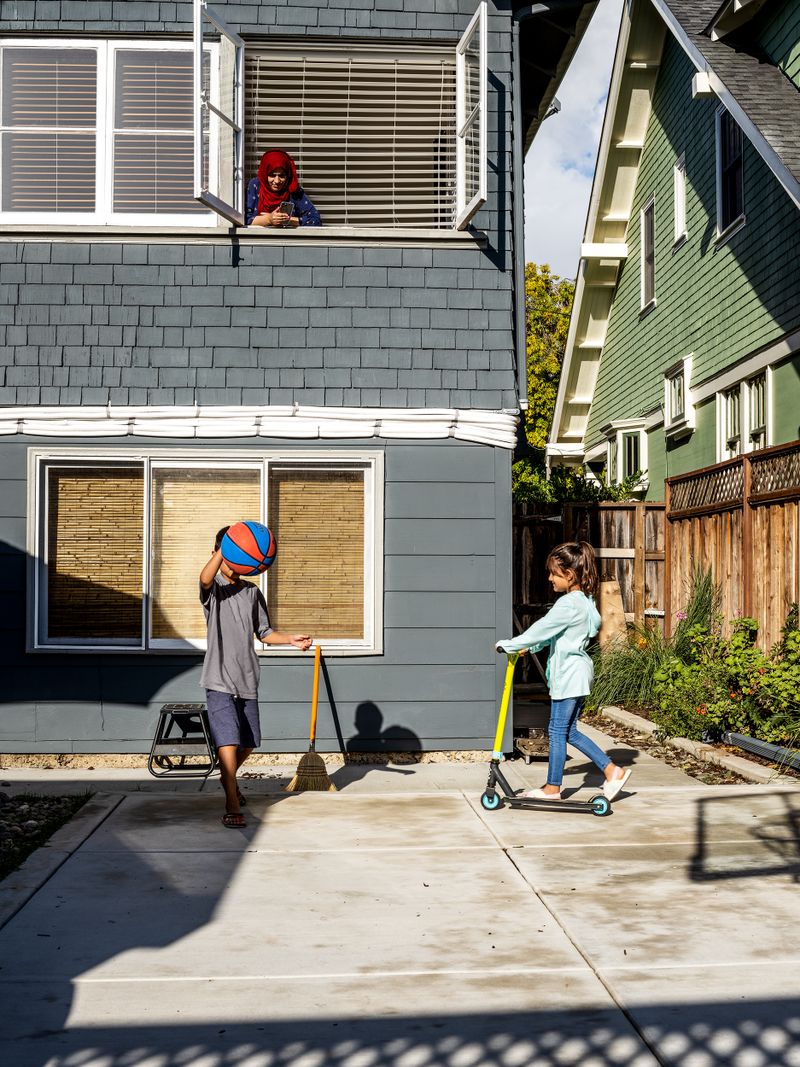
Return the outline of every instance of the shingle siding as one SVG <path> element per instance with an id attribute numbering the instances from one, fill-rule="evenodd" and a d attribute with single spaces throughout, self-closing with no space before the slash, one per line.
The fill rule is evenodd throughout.
<path id="1" fill-rule="evenodd" d="M 785 0 L 777 5 L 768 5 L 762 16 L 763 24 L 758 32 L 758 42 L 775 65 L 779 67 L 795 86 L 800 90 L 800 5 L 794 0 Z"/>
<path id="2" fill-rule="evenodd" d="M 391 404 L 410 405 L 409 390 L 436 391 L 435 404 L 455 405 L 450 393 L 481 392 L 469 406 L 514 407 L 511 275 L 499 271 L 479 249 L 458 251 L 280 246 L 272 242 L 242 243 L 236 252 L 230 245 L 81 243 L 77 240 L 61 244 L 0 243 L 0 299 L 4 303 L 3 404 L 22 403 L 15 390 L 38 390 L 50 385 L 64 392 L 47 403 L 75 403 L 75 389 L 92 388 L 92 403 L 134 403 L 129 391 L 146 387 L 148 404 L 173 403 L 177 384 L 195 393 L 190 403 L 229 404 L 242 402 L 242 389 L 256 390 L 243 402 L 269 404 L 287 402 L 342 403 L 330 389 L 352 388 L 350 403 L 365 404 L 364 389 L 391 390 Z M 470 377 L 442 384 L 443 370 L 467 370 L 471 351 L 492 353 L 479 384 Z M 469 309 L 458 298 L 468 292 Z M 280 379 L 277 369 L 293 371 Z"/>
<path id="3" fill-rule="evenodd" d="M 610 420 L 637 416 L 657 408 L 663 400 L 663 372 L 686 355 L 693 354 L 693 383 L 698 385 L 749 354 L 800 327 L 800 263 L 795 251 L 800 244 L 800 214 L 757 153 L 745 142 L 744 187 L 746 226 L 724 244 L 716 243 L 715 101 L 691 99 L 690 83 L 694 69 L 677 44 L 670 37 L 666 42 L 627 235 L 628 253 L 615 296 L 586 438 L 588 444 L 599 438 L 599 428 Z M 653 193 L 655 197 L 657 307 L 643 317 L 640 312 L 640 208 Z M 673 163 L 686 152 L 688 238 L 684 244 L 673 248 Z M 680 446 L 670 453 L 670 474 L 684 467 Z M 712 454 L 703 458 L 709 464 L 717 458 Z"/>

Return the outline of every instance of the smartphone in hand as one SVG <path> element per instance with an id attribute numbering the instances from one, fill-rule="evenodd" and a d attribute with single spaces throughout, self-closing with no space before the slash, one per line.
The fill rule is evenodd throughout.
<path id="1" fill-rule="evenodd" d="M 278 207 L 277 211 L 290 217 L 280 225 L 286 227 L 290 226 L 290 219 L 294 212 L 294 201 L 284 201 Z"/>

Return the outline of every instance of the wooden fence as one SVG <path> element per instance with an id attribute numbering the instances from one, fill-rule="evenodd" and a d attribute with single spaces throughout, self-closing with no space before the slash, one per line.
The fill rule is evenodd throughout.
<path id="1" fill-rule="evenodd" d="M 721 613 L 728 619 L 749 615 L 760 621 L 759 644 L 765 650 L 778 640 L 791 604 L 800 601 L 800 441 L 748 454 L 720 464 L 666 480 L 666 548 L 665 603 L 668 627 L 674 613 L 685 606 L 686 592 L 694 567 L 711 568 L 722 593 Z"/>

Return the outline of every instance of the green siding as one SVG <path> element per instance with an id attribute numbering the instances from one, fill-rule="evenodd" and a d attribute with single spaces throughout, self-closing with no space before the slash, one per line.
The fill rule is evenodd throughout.
<path id="1" fill-rule="evenodd" d="M 634 417 L 654 410 L 663 402 L 663 372 L 690 353 L 693 357 L 692 385 L 697 386 L 757 350 L 800 327 L 800 256 L 800 214 L 751 145 L 745 143 L 744 176 L 746 225 L 725 243 L 716 245 L 715 100 L 691 99 L 692 66 L 673 39 L 668 37 L 654 97 L 627 239 L 629 255 L 622 270 L 612 310 L 586 437 L 587 445 L 600 438 L 599 428 L 611 420 Z M 656 307 L 643 317 L 640 312 L 640 209 L 653 193 L 656 207 Z M 667 474 L 716 462 L 713 402 L 692 436 L 669 446 Z M 673 248 L 673 163 L 684 152 L 687 178 L 686 202 L 688 238 L 682 245 Z M 657 463 L 658 449 L 653 441 L 653 463 Z M 777 395 L 776 410 L 784 400 Z"/>
<path id="2" fill-rule="evenodd" d="M 800 90 L 800 4 L 795 0 L 784 0 L 773 11 L 771 7 L 767 8 L 763 25 L 757 37 L 758 42 L 775 65 L 779 67 Z"/>
<path id="3" fill-rule="evenodd" d="M 800 356 L 796 356 L 792 359 L 773 369 L 772 386 L 774 408 L 773 431 L 774 444 L 800 439 Z"/>

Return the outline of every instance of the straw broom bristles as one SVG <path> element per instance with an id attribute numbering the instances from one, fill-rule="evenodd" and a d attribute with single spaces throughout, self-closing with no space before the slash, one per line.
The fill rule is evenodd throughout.
<path id="1" fill-rule="evenodd" d="M 321 649 L 318 644 L 315 649 L 311 720 L 310 731 L 309 751 L 301 757 L 295 775 L 285 788 L 285 791 L 337 791 L 337 788 L 328 776 L 323 758 L 315 750 L 315 742 Z"/>

